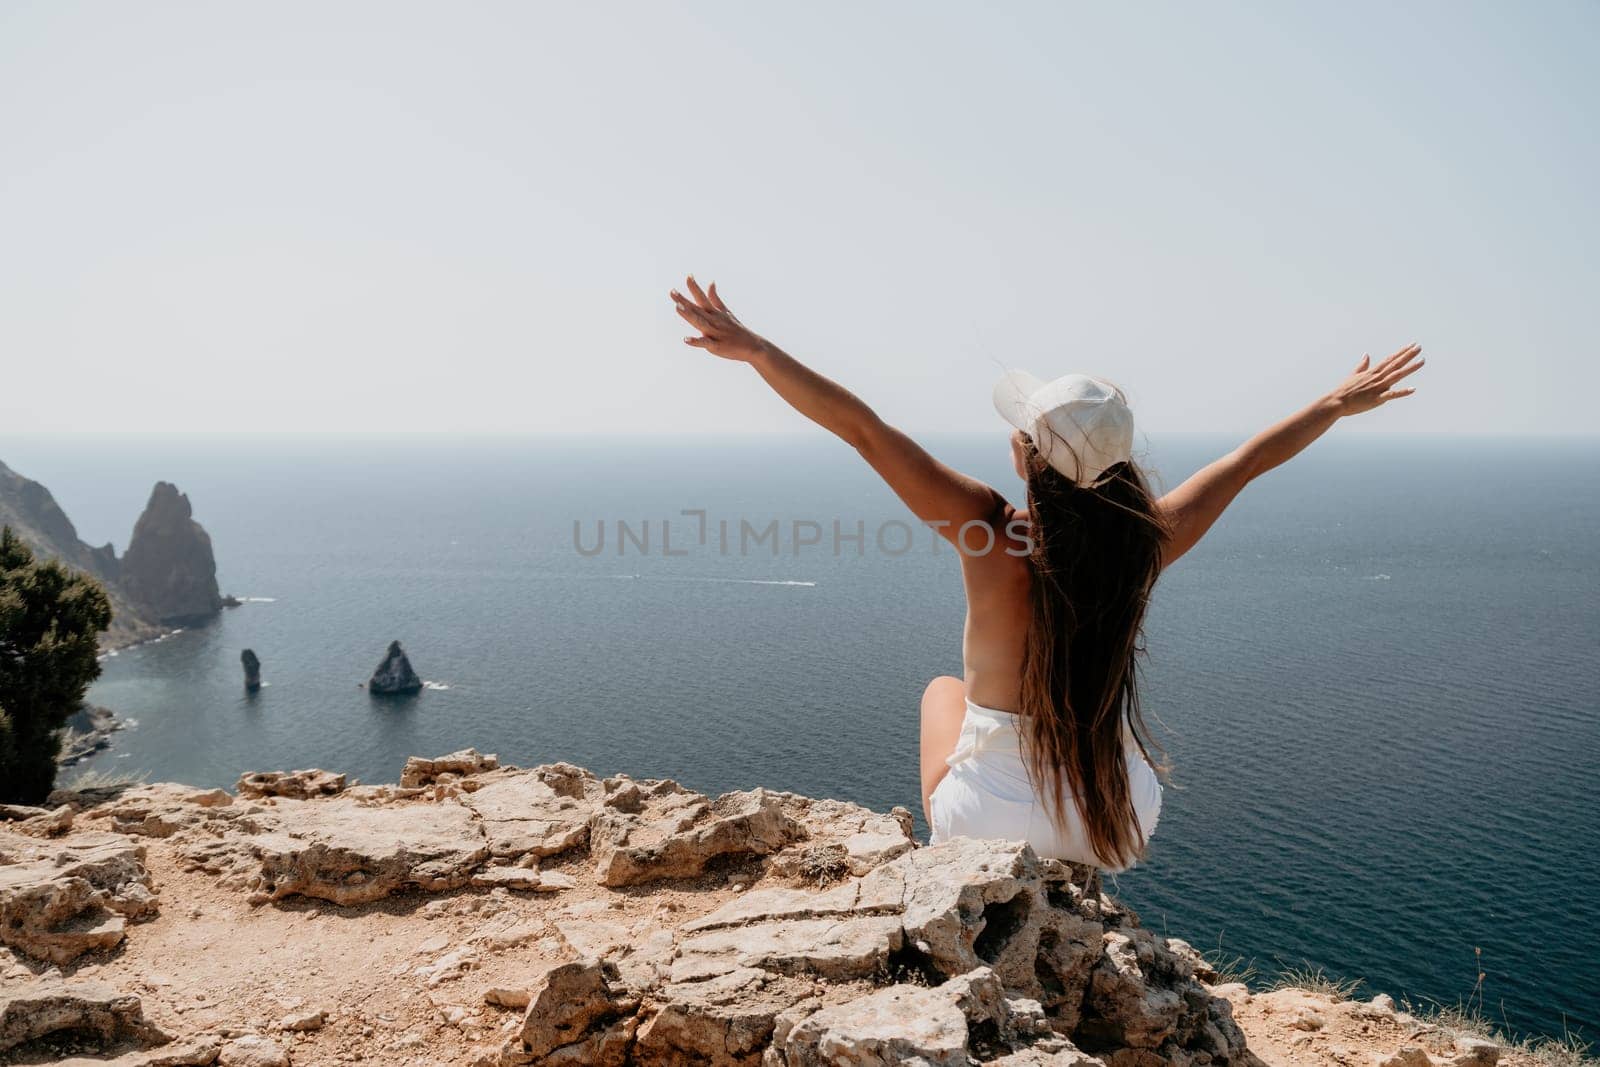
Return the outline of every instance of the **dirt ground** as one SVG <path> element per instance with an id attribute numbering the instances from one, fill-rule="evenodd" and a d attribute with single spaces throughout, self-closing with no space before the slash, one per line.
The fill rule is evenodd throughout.
<path id="1" fill-rule="evenodd" d="M 100 980 L 141 997 L 146 1018 L 173 1035 L 264 1033 L 289 1052 L 296 1066 L 360 1062 L 415 1065 L 471 1063 L 482 1054 L 495 1054 L 521 1023 L 521 1011 L 486 1003 L 485 994 L 494 988 L 525 989 L 529 976 L 548 964 L 597 953 L 622 930 L 643 939 L 665 915 L 675 924 L 710 912 L 736 894 L 720 881 L 617 889 L 597 888 L 591 866 L 581 859 L 546 867 L 572 875 L 578 887 L 553 894 L 470 888 L 443 894 L 407 894 L 348 908 L 304 899 L 253 907 L 242 892 L 220 887 L 214 876 L 183 871 L 169 841 L 149 840 L 147 863 L 163 906 L 155 919 L 130 926 L 127 939 L 117 951 L 60 969 L 68 977 Z M 284 1024 L 321 1011 L 327 1020 L 312 1030 L 285 1030 Z M 53 1062 L 49 1053 L 15 1062 Z"/>

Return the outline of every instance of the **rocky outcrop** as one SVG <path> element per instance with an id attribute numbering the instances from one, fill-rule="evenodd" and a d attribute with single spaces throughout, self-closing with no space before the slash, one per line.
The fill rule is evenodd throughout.
<path id="1" fill-rule="evenodd" d="M 933 986 L 898 983 L 856 1000 L 811 1013 L 786 1033 L 781 1044 L 781 1061 L 792 1067 L 825 1067 L 841 1063 L 965 1065 L 986 1054 L 990 1063 L 1097 1063 L 1054 1032 L 1036 1001 L 1011 997 L 992 970 L 982 967 Z"/>
<path id="2" fill-rule="evenodd" d="M 231 816 L 247 811 L 244 805 L 233 808 L 234 797 L 220 789 L 206 790 L 169 783 L 160 783 L 118 790 L 114 795 L 95 801 L 92 809 L 99 820 L 107 822 L 115 832 L 159 839 L 168 838 L 183 830 L 206 824 L 213 813 L 207 809 L 227 807 Z M 85 795 L 63 792 L 57 795 L 63 798 L 77 798 Z M 66 807 L 71 810 L 70 800 Z"/>
<path id="3" fill-rule="evenodd" d="M 141 1044 L 165 1044 L 171 1038 L 144 1019 L 140 998 L 119 992 L 105 983 L 86 981 L 65 981 L 57 975 L 26 983 L 9 983 L 0 989 L 0 1054 L 56 1034 L 89 1035 L 102 1044 L 115 1045 L 130 1042 Z"/>
<path id="4" fill-rule="evenodd" d="M 364 806 L 354 799 L 335 799 L 318 802 L 280 802 L 274 807 L 275 827 L 248 839 L 248 848 L 258 868 L 249 884 L 253 900 L 263 902 L 298 895 L 347 905 L 372 901 L 409 889 L 437 892 L 463 887 L 488 856 L 487 846 L 470 810 L 456 803 L 408 807 L 396 805 Z"/>
<path id="5" fill-rule="evenodd" d="M 291 1067 L 292 1061 L 287 1051 L 275 1041 L 259 1034 L 245 1034 L 229 1042 L 220 1049 L 216 1062 L 222 1067 Z"/>
<path id="6" fill-rule="evenodd" d="M 401 647 L 400 641 L 391 641 L 384 657 L 367 684 L 368 691 L 375 695 L 395 695 L 413 693 L 422 690 L 423 684 Z"/>
<path id="7" fill-rule="evenodd" d="M 284 772 L 274 771 L 246 773 L 240 777 L 236 787 L 239 796 L 252 798 L 279 797 L 294 799 L 307 799 L 320 796 L 332 796 L 344 791 L 347 783 L 346 775 L 315 769 Z"/>
<path id="8" fill-rule="evenodd" d="M 247 692 L 258 692 L 262 684 L 260 671 L 261 663 L 255 652 L 250 649 L 246 649 L 241 652 L 240 658 L 244 676 L 244 687 Z"/>
<path id="9" fill-rule="evenodd" d="M 695 1065 L 722 1067 L 919 1064 L 1090 1067 L 1221 1067 L 1267 1061 L 1317 1067 L 1537 1067 L 1490 1043 L 1412 1018 L 1384 997 L 1357 1003 L 1289 990 L 1258 994 L 1220 979 L 1186 943 L 1144 928 L 1128 908 L 1102 893 L 1092 871 L 1038 858 L 1024 843 L 962 839 L 917 848 L 905 813 L 758 789 L 708 797 L 670 781 L 598 776 L 567 763 L 517 769 L 471 750 L 407 762 L 406 785 L 363 786 L 324 771 L 245 775 L 240 795 L 168 784 L 53 793 L 50 808 L 0 807 L 0 1060 L 109 1063 L 129 1067 L 187 1064 L 383 1063 Z M 161 922 L 131 923 L 153 912 L 160 892 Z"/>
<path id="10" fill-rule="evenodd" d="M 598 777 L 566 763 L 521 770 L 468 749 L 448 756 L 408 761 L 404 786 L 342 786 L 342 776 L 297 771 L 291 796 L 277 791 L 285 776 L 247 775 L 248 797 L 161 784 L 83 800 L 66 843 L 85 835 L 127 858 L 134 835 L 148 835 L 191 870 L 216 875 L 218 887 L 260 908 L 369 905 L 392 896 L 488 894 L 496 919 L 456 945 L 445 937 L 424 942 L 432 961 L 393 970 L 417 982 L 449 1024 L 469 1028 L 476 1014 L 447 991 L 532 940 L 546 946 L 524 971 L 499 969 L 475 1011 L 518 1011 L 521 1022 L 477 1063 L 719 1065 L 1098 1063 L 1111 1067 L 1250 1062 L 1229 1006 L 1200 980 L 1208 972 L 1187 946 L 1142 929 L 1131 912 L 1097 892 L 1087 871 L 1040 859 L 1023 843 L 959 839 L 933 847 L 914 847 L 907 815 L 759 789 L 708 797 L 670 781 Z M 317 1025 L 278 1023 L 280 1031 L 308 1041 L 328 1028 L 321 1009 L 282 1018 L 318 1017 Z M 542 920 L 518 920 L 510 898 L 556 901 Z M 648 917 L 628 916 L 628 902 L 660 899 Z M 684 909 L 682 901 L 710 893 L 713 906 Z M 312 783 L 340 780 L 341 792 L 323 796 Z M 132 865 L 115 883 L 141 885 Z M 27 864 L 36 881 L 55 862 Z"/>
<path id="11" fill-rule="evenodd" d="M 138 519 L 121 565 L 121 584 L 130 599 L 161 625 L 180 626 L 207 620 L 221 611 L 222 601 L 217 584 L 215 560 L 209 535 L 192 517 L 191 501 L 171 483 L 157 482 L 143 514 Z"/>
<path id="12" fill-rule="evenodd" d="M 25 835 L 37 837 L 52 837 L 68 832 L 73 824 L 74 812 L 70 806 L 63 805 L 52 808 L 43 806 L 0 804 L 0 822 L 10 823 L 10 829 Z"/>
<path id="13" fill-rule="evenodd" d="M 401 774 L 400 783 L 401 789 L 417 789 L 437 783 L 480 774 L 497 769 L 499 765 L 497 756 L 480 754 L 475 749 L 469 748 L 446 756 L 434 758 L 409 757 Z"/>
<path id="14" fill-rule="evenodd" d="M 714 801 L 669 781 L 642 783 L 620 779 L 607 783 L 607 794 L 590 827 L 590 847 L 602 885 L 617 887 L 670 878 L 693 878 L 703 873 L 709 864 L 725 856 L 765 856 L 801 838 L 801 826 L 787 811 L 782 797 L 763 790 L 725 794 Z"/>
<path id="15" fill-rule="evenodd" d="M 614 964 L 599 959 L 589 958 L 551 967 L 533 978 L 528 994 L 528 1002 L 519 1034 L 505 1049 L 499 1061 L 508 1065 L 570 1063 L 619 1066 L 629 1061 L 628 1052 L 638 1025 L 637 1010 L 640 1001 L 625 988 Z"/>
<path id="16" fill-rule="evenodd" d="M 59 843 L 22 835 L 0 828 L 0 942 L 29 958 L 66 965 L 85 953 L 113 949 L 123 941 L 128 920 L 153 915 L 156 906 L 142 844 L 125 835 L 102 832 L 77 833 Z"/>
<path id="17" fill-rule="evenodd" d="M 641 947 L 629 931 L 620 932 L 605 959 L 618 965 L 619 978 L 588 982 L 595 1023 L 564 1032 L 567 1046 L 590 1054 L 626 1039 L 626 1002 L 642 997 L 633 1061 L 802 1064 L 919 1062 L 953 1064 L 993 1061 L 1019 1053 L 1141 1062 L 1246 1062 L 1246 1048 L 1228 1007 L 1199 982 L 1191 954 L 1139 926 L 1131 913 L 1083 887 L 1084 872 L 1039 859 L 1022 843 L 960 840 L 909 852 L 822 892 L 786 886 L 752 890 L 677 930 L 661 971 L 628 967 Z M 528 1049 L 510 1046 L 502 1062 L 558 1062 L 546 1043 L 533 1045 L 545 1058 L 523 1059 Z M 821 990 L 851 990 L 850 996 L 814 1001 Z M 536 1023 L 537 1000 L 527 1009 L 526 1026 Z M 800 1016 L 780 1033 L 786 1012 Z"/>
<path id="18" fill-rule="evenodd" d="M 566 853 L 588 845 L 591 821 L 605 797 L 606 784 L 584 769 L 562 763 L 539 767 L 524 773 L 509 771 L 475 779 L 476 788 L 461 799 L 477 816 L 494 862 L 504 864 L 523 863 Z"/>

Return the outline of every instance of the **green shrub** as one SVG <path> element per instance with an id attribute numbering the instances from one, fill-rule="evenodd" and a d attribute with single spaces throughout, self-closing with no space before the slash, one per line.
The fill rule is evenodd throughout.
<path id="1" fill-rule="evenodd" d="M 109 626 L 112 608 L 100 584 L 55 562 L 37 562 L 25 544 L 7 527 L 0 531 L 0 802 L 36 803 L 44 799 L 54 784 L 61 729 L 80 703 L 89 684 L 99 675 L 97 635 Z"/>

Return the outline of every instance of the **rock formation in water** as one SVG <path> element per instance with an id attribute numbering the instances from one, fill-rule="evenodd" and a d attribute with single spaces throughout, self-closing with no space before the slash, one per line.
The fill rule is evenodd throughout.
<path id="1" fill-rule="evenodd" d="M 169 482 L 157 482 L 143 514 L 138 519 L 121 565 L 121 583 L 129 597 L 162 625 L 183 626 L 214 618 L 222 607 L 211 540 L 205 530 L 193 520 L 190 500 Z"/>
<path id="2" fill-rule="evenodd" d="M 167 483 L 157 483 L 145 513 L 139 519 L 127 557 L 120 560 L 111 544 L 95 547 L 85 544 L 46 487 L 22 476 L 0 463 L 0 526 L 10 526 L 39 558 L 58 560 L 99 580 L 105 586 L 113 607 L 113 623 L 101 643 L 105 649 L 121 647 L 158 636 L 164 627 L 202 621 L 215 615 L 223 602 L 217 594 L 214 561 L 208 535 L 190 516 L 188 499 Z"/>
<path id="3" fill-rule="evenodd" d="M 389 645 L 384 658 L 375 671 L 367 685 L 369 692 L 378 695 L 389 695 L 413 693 L 422 689 L 423 683 L 414 670 L 400 643 L 397 639 Z"/>
<path id="4" fill-rule="evenodd" d="M 1412 1019 L 1386 997 L 1339 1002 L 1296 990 L 1257 994 L 1220 978 L 1188 944 L 1145 927 L 1127 906 L 1104 894 L 1093 871 L 1038 858 L 1025 843 L 962 839 L 918 848 L 908 814 L 758 789 L 708 797 L 669 781 L 601 777 L 566 763 L 517 770 L 471 750 L 407 763 L 407 786 L 359 786 L 322 771 L 245 775 L 239 795 L 167 784 L 54 793 L 50 808 L 0 807 L 0 1059 L 49 1063 L 66 1054 L 112 1056 L 118 1065 L 320 1063 L 761 1067 L 890 1064 L 1127 1067 L 1292 1063 L 1306 1067 L 1495 1067 L 1500 1047 Z"/>
<path id="5" fill-rule="evenodd" d="M 244 685 L 247 692 L 256 692 L 261 688 L 260 661 L 256 654 L 250 649 L 244 649 L 241 654 L 241 662 L 244 674 Z"/>

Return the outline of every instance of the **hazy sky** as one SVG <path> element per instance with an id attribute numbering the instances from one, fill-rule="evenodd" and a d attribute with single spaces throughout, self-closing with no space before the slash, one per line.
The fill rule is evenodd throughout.
<path id="1" fill-rule="evenodd" d="M 686 270 L 719 282 L 742 318 L 912 430 L 1000 430 L 987 396 L 1000 367 L 1101 372 L 1125 384 L 1146 430 L 1250 430 L 1332 386 L 1358 357 L 1421 340 L 1430 358 L 1417 396 L 1366 419 L 1378 431 L 1593 432 L 1599 383 L 1600 6 L 1591 2 L 1342 4 L 526 3 L 11 3 L 0 19 L 0 430 L 715 432 L 802 429 L 747 370 L 686 347 L 665 293 Z"/>

